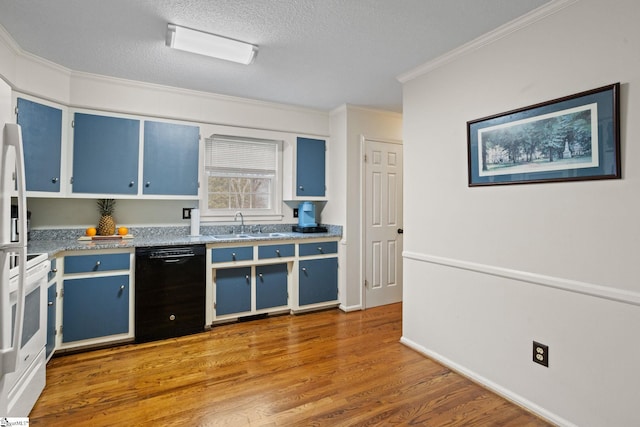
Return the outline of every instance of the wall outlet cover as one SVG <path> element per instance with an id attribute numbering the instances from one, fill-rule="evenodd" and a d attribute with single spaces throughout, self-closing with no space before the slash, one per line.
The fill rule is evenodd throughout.
<path id="1" fill-rule="evenodd" d="M 549 350 L 548 346 L 537 342 L 533 340 L 533 362 L 537 363 L 543 366 L 548 367 L 549 361 Z"/>
<path id="2" fill-rule="evenodd" d="M 182 218 L 185 219 L 190 219 L 191 217 L 191 208 L 183 208 L 182 211 Z"/>

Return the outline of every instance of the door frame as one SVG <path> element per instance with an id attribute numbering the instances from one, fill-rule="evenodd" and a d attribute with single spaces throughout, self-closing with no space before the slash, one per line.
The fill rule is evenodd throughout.
<path id="1" fill-rule="evenodd" d="M 366 166 L 365 162 L 366 146 L 367 141 L 392 144 L 403 145 L 402 140 L 387 139 L 381 138 L 373 138 L 360 134 L 360 151 L 359 155 L 360 161 L 360 198 L 359 202 L 360 220 L 360 253 L 359 268 L 360 300 L 361 310 L 366 310 L 366 286 L 365 282 L 366 274 L 366 238 L 367 234 L 366 221 Z M 403 183 L 403 205 L 404 203 L 404 181 Z"/>

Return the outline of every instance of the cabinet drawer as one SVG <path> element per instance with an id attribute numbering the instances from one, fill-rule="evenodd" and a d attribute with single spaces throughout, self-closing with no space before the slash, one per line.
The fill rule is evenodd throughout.
<path id="1" fill-rule="evenodd" d="M 119 254 L 98 254 L 84 255 L 64 256 L 64 274 L 87 272 L 94 272 L 116 270 L 130 270 L 130 253 L 121 253 Z"/>
<path id="2" fill-rule="evenodd" d="M 52 281 L 56 276 L 57 274 L 57 260 L 56 258 L 52 258 L 51 260 L 50 258 L 50 270 L 48 273 L 48 282 Z"/>
<path id="3" fill-rule="evenodd" d="M 294 256 L 295 251 L 294 244 L 277 244 L 275 245 L 263 245 L 258 247 L 258 258 L 261 259 L 273 258 L 286 257 L 290 257 Z"/>
<path id="4" fill-rule="evenodd" d="M 247 246 L 245 247 L 234 247 L 214 248 L 211 250 L 212 260 L 213 263 L 230 262 L 234 261 L 253 260 L 253 246 Z"/>
<path id="5" fill-rule="evenodd" d="M 330 241 L 328 242 L 320 242 L 299 244 L 299 256 L 305 256 L 327 254 L 332 254 L 337 253 L 337 241 Z"/>

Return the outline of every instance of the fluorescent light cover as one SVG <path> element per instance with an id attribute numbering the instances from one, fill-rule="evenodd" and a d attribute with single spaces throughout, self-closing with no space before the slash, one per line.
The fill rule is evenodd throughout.
<path id="1" fill-rule="evenodd" d="M 257 53 L 258 47 L 254 45 L 220 36 L 191 29 L 172 24 L 168 24 L 168 30 L 167 34 L 166 45 L 173 48 L 203 55 L 244 64 L 248 65 L 252 62 Z"/>

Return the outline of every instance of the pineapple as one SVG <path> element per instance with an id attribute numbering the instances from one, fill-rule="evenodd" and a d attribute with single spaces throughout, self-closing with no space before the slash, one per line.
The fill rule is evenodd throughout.
<path id="1" fill-rule="evenodd" d="M 115 209 L 116 200 L 112 199 L 99 199 L 97 202 L 99 213 L 100 211 L 101 217 L 97 229 L 97 234 L 101 236 L 105 236 L 114 235 L 116 226 L 115 221 L 112 215 Z"/>

